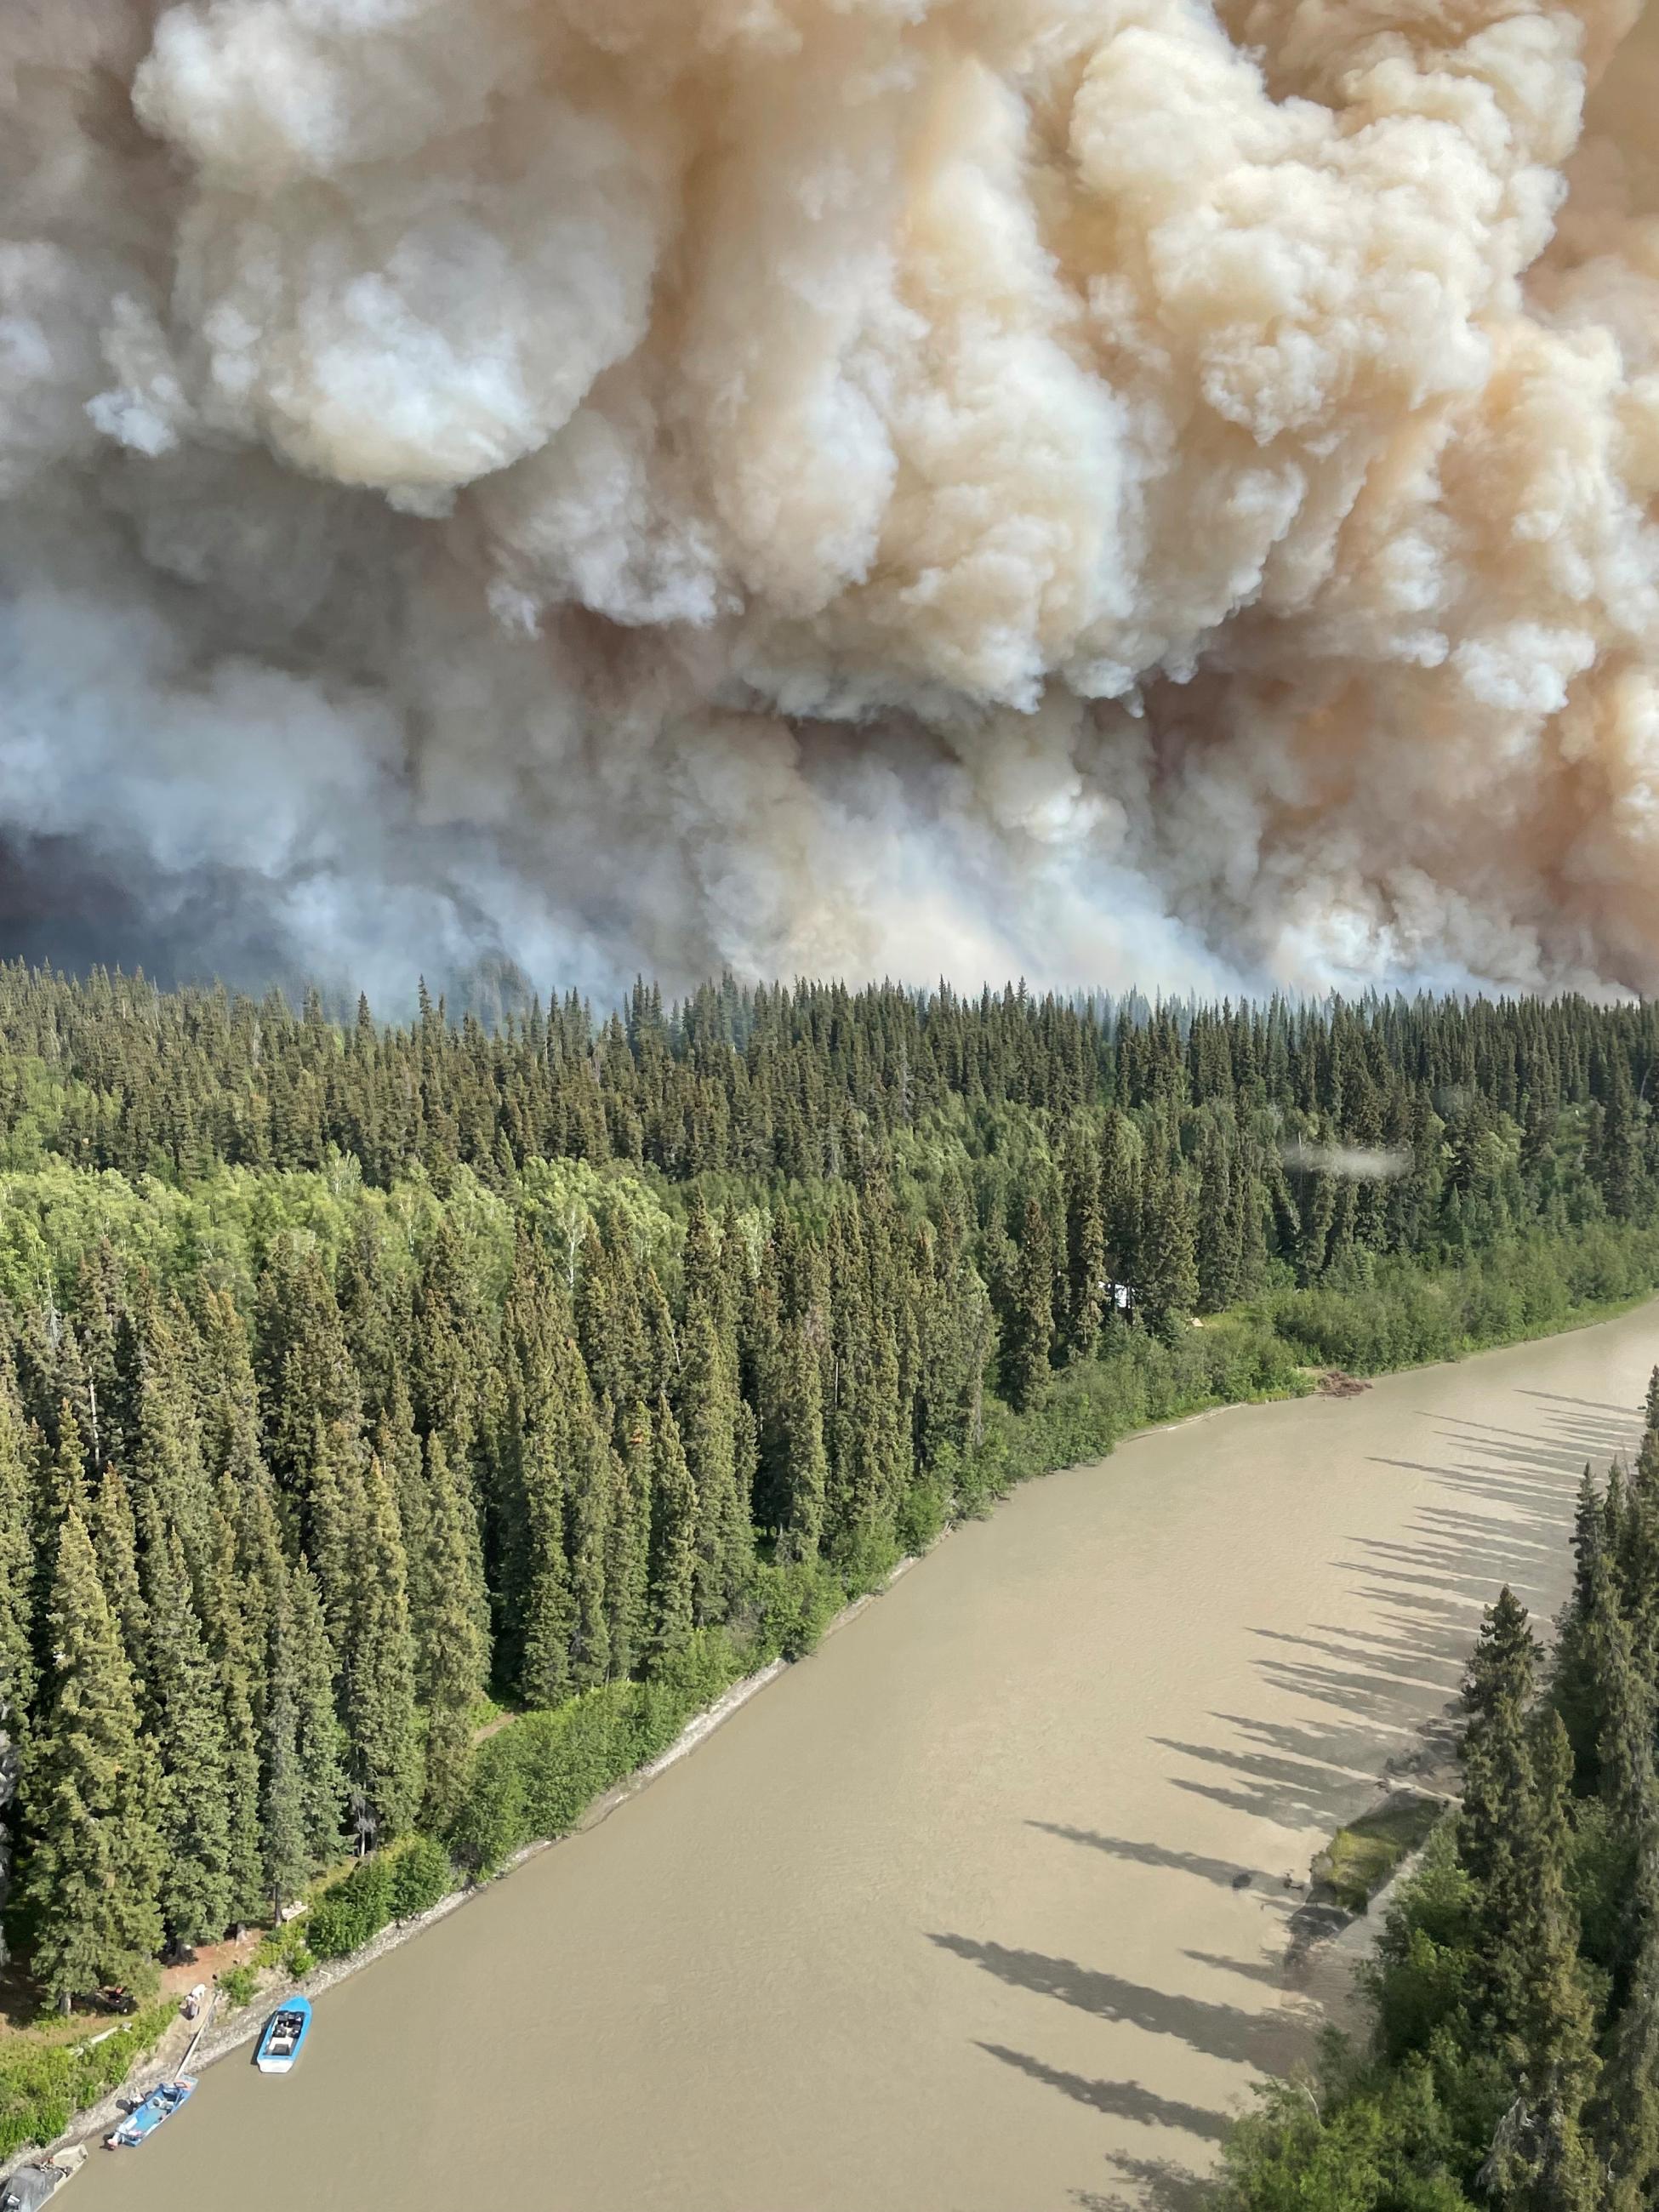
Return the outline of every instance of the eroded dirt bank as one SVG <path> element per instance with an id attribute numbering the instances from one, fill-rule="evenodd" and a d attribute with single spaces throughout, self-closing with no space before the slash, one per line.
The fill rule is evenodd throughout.
<path id="1" fill-rule="evenodd" d="M 640 1796 L 320 2002 L 313 2046 L 294 2077 L 270 2081 L 234 2059 L 210 2072 L 187 2113 L 139 2154 L 98 2159 L 75 2185 L 79 2212 L 173 2212 L 184 2201 L 280 2212 L 398 2212 L 430 2204 L 541 2212 L 1036 2212 L 1182 2203 L 1254 2071 L 1280 2069 L 1307 2046 L 1310 2004 L 1284 1964 L 1299 1878 L 1330 1828 L 1363 1808 L 1451 1695 L 1481 1607 L 1505 1578 L 1546 1616 L 1565 1589 L 1572 1498 L 1581 1465 L 1633 1440 L 1659 1326 L 1653 1306 L 1592 1330 L 1381 1382 L 1361 1396 L 1237 1410 L 1135 1439 L 1108 1462 L 1037 1482 L 950 1542 Z"/>

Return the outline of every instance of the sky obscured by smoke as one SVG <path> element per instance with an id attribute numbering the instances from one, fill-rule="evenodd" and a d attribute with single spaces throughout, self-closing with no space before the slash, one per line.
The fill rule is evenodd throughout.
<path id="1" fill-rule="evenodd" d="M 1411 982 L 1659 990 L 1659 26 L 1628 0 L 3 0 L 0 12 L 0 923 L 4 948 L 258 980 L 303 972 L 393 995 L 490 957 L 604 992 L 641 966 L 678 983 L 715 968 L 1194 988 Z"/>

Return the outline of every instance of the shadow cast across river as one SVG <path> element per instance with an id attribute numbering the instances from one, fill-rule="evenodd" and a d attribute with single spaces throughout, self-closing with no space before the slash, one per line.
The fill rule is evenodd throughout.
<path id="1" fill-rule="evenodd" d="M 1601 1472 L 1631 1442 L 1639 1410 L 1519 1391 L 1537 1416 L 1524 1427 L 1426 1414 L 1418 1435 L 1432 1434 L 1429 1450 L 1413 1450 L 1413 1415 L 1401 1413 L 1401 1454 L 1369 1455 L 1367 1464 L 1431 1480 L 1408 1521 L 1387 1537 L 1352 1532 L 1331 1561 L 1356 1601 L 1353 1620 L 1258 1627 L 1257 1675 L 1273 1696 L 1271 1712 L 1212 1710 L 1212 1741 L 1149 1733 L 1146 1741 L 1170 1757 L 1169 1786 L 1239 1812 L 1261 1826 L 1255 1864 L 1183 1848 L 1175 1838 L 1121 1836 L 1060 1819 L 1030 1818 L 1025 1825 L 1060 1841 L 1221 1888 L 1258 1892 L 1285 1936 L 1305 1884 L 1283 1865 L 1288 1838 L 1328 1834 L 1385 1787 L 1447 1753 L 1465 1665 L 1484 1610 L 1505 1583 L 1537 1612 L 1556 1589 L 1585 1458 Z M 1148 1987 L 1103 1967 L 957 1933 L 932 1932 L 930 1942 L 1001 1981 L 1152 2036 L 1175 2038 L 1195 2051 L 1256 2076 L 1283 2068 L 1290 1983 L 1272 1938 L 1253 1959 L 1192 1948 L 1182 1957 L 1244 1985 L 1243 2005 Z M 1109 2120 L 1172 2130 L 1212 2147 L 1225 2138 L 1227 2113 L 1152 2090 L 1137 2080 L 1100 2080 L 1003 2044 L 979 2041 L 988 2056 Z M 1073 2192 L 1083 2212 L 1200 2212 L 1206 2185 L 1181 2160 L 1112 2152 L 1108 2161 L 1130 2194 Z"/>
<path id="2" fill-rule="evenodd" d="M 1007 1983 L 1071 2005 L 1109 2022 L 1127 2024 L 1153 2036 L 1172 2035 L 1205 2055 L 1237 2065 L 1260 2067 L 1273 2061 L 1280 2041 L 1273 2016 L 1145 1987 L 1110 1972 L 1062 1959 L 951 1934 L 936 1933 L 929 1937 L 935 1944 Z"/>
<path id="3" fill-rule="evenodd" d="M 1220 2142 L 1227 2132 L 1224 2116 L 1210 2109 L 1158 2095 L 1137 2081 L 1091 2079 L 1048 2065 L 1030 2055 L 982 2041 L 977 2046 L 990 2056 L 1098 2112 L 1146 2125 L 1175 2128 L 1203 2139 Z"/>
<path id="4" fill-rule="evenodd" d="M 1213 2201 L 1212 2185 L 1189 2168 L 1172 2160 L 1111 2155 L 1108 2161 L 1124 2180 L 1134 2183 L 1138 2195 L 1133 2199 L 1121 2194 L 1081 2191 L 1073 2192 L 1072 2201 L 1080 2212 L 1207 2212 Z"/>

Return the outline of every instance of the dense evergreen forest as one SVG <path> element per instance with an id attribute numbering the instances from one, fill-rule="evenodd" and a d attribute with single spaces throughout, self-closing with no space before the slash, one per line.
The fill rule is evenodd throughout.
<path id="1" fill-rule="evenodd" d="M 1018 1474 L 1102 1449 L 1134 1421 L 1214 1400 L 1293 1387 L 1310 1363 L 1376 1368 L 1524 1334 L 1659 1283 L 1659 1009 L 1534 1001 L 1188 1007 L 723 984 L 672 1010 L 647 986 L 603 1022 L 574 998 L 483 1024 L 427 1001 L 405 1029 L 265 1001 L 5 969 L 0 981 L 0 1784 L 9 1871 L 5 1932 L 46 2002 L 143 1982 L 148 1961 L 270 1913 L 347 1855 L 427 1845 L 477 1869 L 554 1816 L 503 1747 L 554 1741 L 540 1714 L 609 1715 L 611 1766 L 659 1732 L 674 1705 L 763 1651 L 802 1650 L 836 1603 Z"/>
<path id="2" fill-rule="evenodd" d="M 1634 1470 L 1617 1464 L 1600 1492 L 1586 1468 L 1577 1519 L 1575 1585 L 1547 1669 L 1524 1609 L 1506 1589 L 1488 1613 L 1464 1685 L 1463 1795 L 1388 1917 L 1370 1978 L 1376 2018 L 1375 2050 L 1358 2063 L 1337 2051 L 1317 2088 L 1281 2084 L 1236 2135 L 1217 2205 L 1238 2212 L 1645 2212 L 1659 2203 L 1659 1790 L 1654 1772 L 1659 1682 L 1659 1371 L 1654 1370 L 1644 1440 Z"/>

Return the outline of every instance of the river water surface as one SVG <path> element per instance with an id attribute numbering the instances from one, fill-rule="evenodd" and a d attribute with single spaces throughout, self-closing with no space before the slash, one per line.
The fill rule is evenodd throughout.
<path id="1" fill-rule="evenodd" d="M 1373 1801 L 1382 1770 L 1451 1698 L 1480 1610 L 1505 1579 L 1543 1616 L 1565 1594 L 1573 1496 L 1581 1466 L 1632 1441 L 1659 1328 L 1656 1305 L 1590 1331 L 1380 1382 L 1358 1398 L 1235 1409 L 1132 1440 L 1107 1462 L 1036 1481 L 946 1543 L 647 1790 L 321 2000 L 305 2059 L 290 2078 L 260 2077 L 239 2052 L 207 2072 L 189 2109 L 142 2152 L 98 2157 L 74 2185 L 76 2211 L 460 2212 L 1054 2212 L 1184 2204 L 1252 2079 L 1309 2049 L 1310 2004 L 1284 1969 L 1295 1877 L 1333 1827 Z"/>

